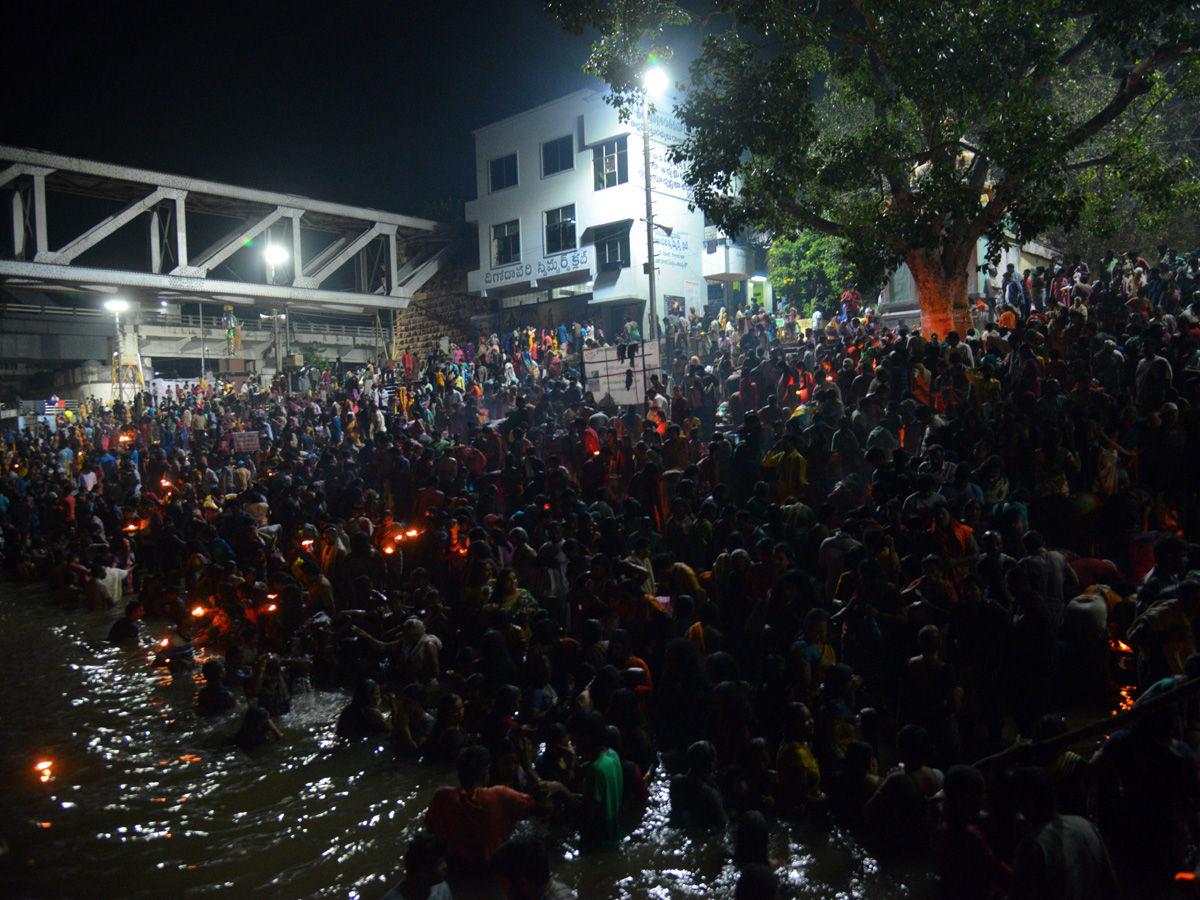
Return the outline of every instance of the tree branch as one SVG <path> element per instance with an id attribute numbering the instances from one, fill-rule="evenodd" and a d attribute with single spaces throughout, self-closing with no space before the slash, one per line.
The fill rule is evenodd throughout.
<path id="1" fill-rule="evenodd" d="M 1057 68 L 1063 68 L 1071 65 L 1084 53 L 1090 48 L 1095 41 L 1097 34 L 1097 26 L 1095 20 L 1078 42 L 1059 56 L 1056 62 Z"/>
<path id="2" fill-rule="evenodd" d="M 848 229 L 837 223 L 823 217 L 803 207 L 793 199 L 784 203 L 793 218 L 801 224 L 815 230 L 833 237 L 844 238 L 848 237 Z"/>
<path id="3" fill-rule="evenodd" d="M 1200 48 L 1200 36 L 1182 43 L 1161 48 L 1139 63 L 1123 78 L 1121 86 L 1108 104 L 1089 119 L 1075 128 L 1062 143 L 1063 148 L 1068 150 L 1081 145 L 1113 121 L 1139 96 L 1145 92 L 1141 85 L 1148 73 L 1186 56 Z"/>
<path id="4" fill-rule="evenodd" d="M 1095 166 L 1106 164 L 1114 158 L 1115 154 L 1108 153 L 1102 156 L 1086 159 L 1073 163 L 1067 164 L 1064 168 L 1069 171 L 1081 170 Z"/>
<path id="5" fill-rule="evenodd" d="M 1148 73 L 1187 56 L 1200 48 L 1200 36 L 1181 43 L 1160 48 L 1132 68 L 1124 77 L 1118 90 L 1106 106 L 1070 132 L 1059 144 L 1063 155 L 1086 142 L 1118 117 L 1139 96 L 1145 92 L 1141 85 Z M 1010 176 L 998 185 L 992 198 L 978 215 L 963 226 L 963 234 L 976 240 L 1004 215 L 1023 187 L 1022 178 Z M 1100 163 L 1093 160 L 1074 164 L 1068 168 L 1082 168 Z"/>
<path id="6" fill-rule="evenodd" d="M 879 45 L 875 20 L 864 11 L 861 0 L 846 0 L 863 19 L 870 39 L 866 43 L 869 53 L 873 53 L 878 64 L 884 71 L 890 71 L 891 65 L 889 60 Z"/>

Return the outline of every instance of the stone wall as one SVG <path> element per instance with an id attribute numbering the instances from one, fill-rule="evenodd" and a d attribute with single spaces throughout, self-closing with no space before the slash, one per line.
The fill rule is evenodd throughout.
<path id="1" fill-rule="evenodd" d="M 478 267 L 477 251 L 471 243 L 425 284 L 414 296 L 407 309 L 397 311 L 400 354 L 407 350 L 419 358 L 438 346 L 439 341 L 443 336 L 462 347 L 468 339 L 471 316 L 488 313 L 494 304 L 488 300 L 467 292 L 467 272 Z"/>

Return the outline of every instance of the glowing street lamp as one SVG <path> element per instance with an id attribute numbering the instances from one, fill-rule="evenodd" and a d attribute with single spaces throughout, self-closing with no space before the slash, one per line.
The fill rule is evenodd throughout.
<path id="1" fill-rule="evenodd" d="M 274 267 L 285 263 L 289 257 L 289 253 L 283 246 L 276 244 L 268 244 L 263 251 L 264 258 L 268 265 Z"/>
<path id="2" fill-rule="evenodd" d="M 269 284 L 274 285 L 277 267 L 285 263 L 289 258 L 289 254 L 286 248 L 281 245 L 273 243 L 267 243 L 263 250 L 263 258 L 269 268 Z M 272 314 L 276 361 L 276 372 L 282 371 L 282 350 L 280 344 L 279 327 L 281 318 L 286 318 L 277 312 Z"/>
<path id="3" fill-rule="evenodd" d="M 124 381 L 123 373 L 122 336 L 120 321 L 120 314 L 129 310 L 129 302 L 122 298 L 114 297 L 104 301 L 104 308 L 114 314 L 116 347 L 116 367 L 114 371 L 119 374 L 116 380 L 117 388 L 117 395 L 116 400 L 124 401 L 123 391 Z"/>
<path id="4" fill-rule="evenodd" d="M 647 70 L 644 76 L 644 87 L 647 93 L 651 95 L 658 96 L 666 92 L 670 85 L 670 79 L 665 69 L 655 66 Z"/>

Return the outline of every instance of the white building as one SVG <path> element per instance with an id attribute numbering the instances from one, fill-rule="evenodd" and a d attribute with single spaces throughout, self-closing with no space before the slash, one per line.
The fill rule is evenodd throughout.
<path id="1" fill-rule="evenodd" d="M 646 336 L 648 295 L 644 149 L 641 116 L 623 123 L 601 93 L 585 89 L 475 131 L 478 198 L 466 204 L 466 220 L 478 227 L 480 268 L 468 274 L 468 289 L 496 302 L 499 329 L 506 331 L 524 323 L 545 327 L 590 318 L 610 337 L 633 315 Z M 656 306 L 659 318 L 674 308 L 703 312 L 708 303 L 731 306 L 748 295 L 771 302 L 769 287 L 756 277 L 754 250 L 733 244 L 706 223 L 700 210 L 690 211 L 681 170 L 666 159 L 667 148 L 683 138 L 683 125 L 660 109 L 650 117 L 652 198 L 655 229 Z"/>

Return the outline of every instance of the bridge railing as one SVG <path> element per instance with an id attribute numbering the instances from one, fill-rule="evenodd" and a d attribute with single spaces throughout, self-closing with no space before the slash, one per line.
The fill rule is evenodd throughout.
<path id="1" fill-rule="evenodd" d="M 337 324 L 296 322 L 291 325 L 293 335 L 306 334 L 328 336 L 338 336 L 369 340 L 375 340 L 375 330 L 371 327 Z M 174 315 L 168 314 L 157 316 L 150 314 L 142 319 L 142 324 L 184 327 L 199 329 L 201 324 L 199 316 Z M 272 333 L 273 327 L 269 321 L 250 319 L 240 320 L 243 333 L 250 332 Z M 205 315 L 203 324 L 206 329 L 219 329 L 223 327 L 219 318 Z"/>
<path id="2" fill-rule="evenodd" d="M 98 322 L 112 315 L 100 310 L 66 307 L 50 304 L 9 304 L 0 305 L 0 316 L 36 318 L 42 321 L 77 321 Z M 143 310 L 135 321 L 142 325 L 191 328 L 198 330 L 203 326 L 207 333 L 221 330 L 223 326 L 220 317 L 214 314 L 203 317 L 176 313 L 157 313 L 152 310 Z M 372 343 L 376 337 L 375 328 L 366 326 L 326 323 L 292 322 L 291 327 L 293 336 L 305 335 L 348 338 Z M 243 332 L 271 333 L 273 326 L 269 321 L 248 318 L 240 321 Z"/>

